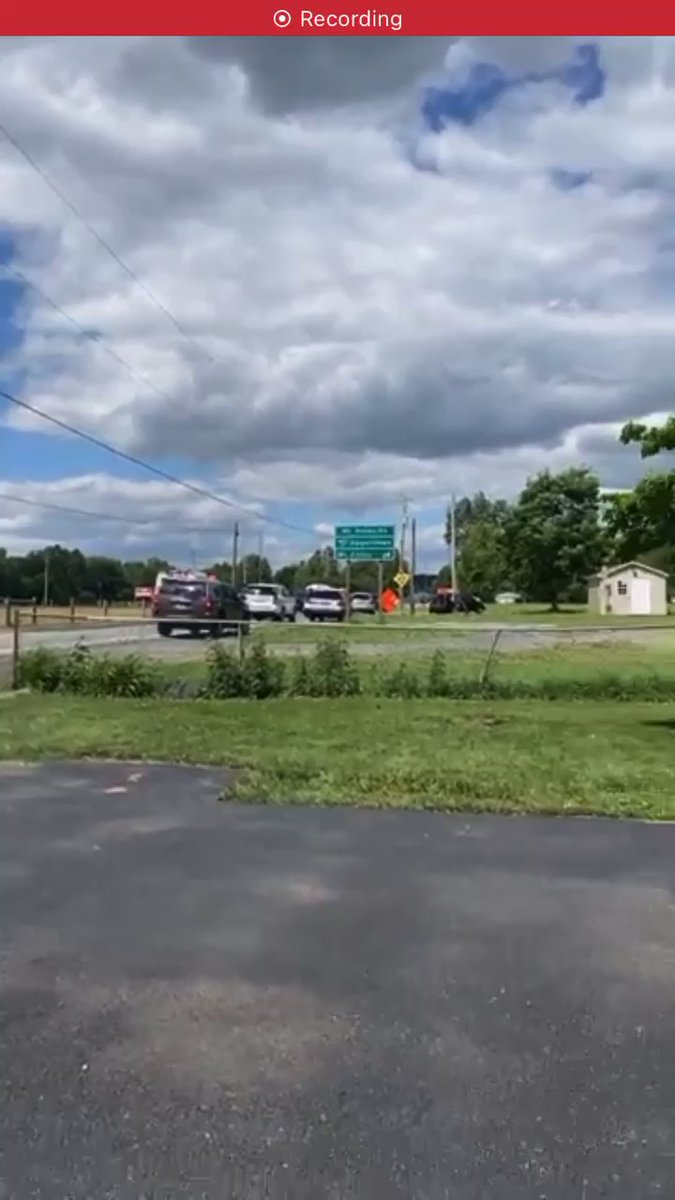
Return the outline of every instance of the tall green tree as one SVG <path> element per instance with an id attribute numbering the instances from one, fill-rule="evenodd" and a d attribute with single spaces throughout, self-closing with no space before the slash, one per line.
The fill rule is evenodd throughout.
<path id="1" fill-rule="evenodd" d="M 601 497 L 597 476 L 585 468 L 571 468 L 558 474 L 545 471 L 529 479 L 505 524 L 505 542 L 508 559 L 514 583 L 530 598 L 548 602 L 553 610 L 558 608 L 562 594 L 585 583 L 589 576 L 600 568 L 605 554 L 607 539 L 601 520 Z"/>
<path id="2" fill-rule="evenodd" d="M 505 540 L 505 526 L 509 511 L 509 504 L 503 500 L 491 500 L 482 491 L 471 497 L 462 497 L 457 503 L 455 509 L 456 556 L 458 578 L 462 588 L 480 594 L 484 599 L 491 600 L 500 589 L 509 585 Z M 450 546 L 452 538 L 452 515 L 449 507 L 446 516 L 445 541 Z"/>

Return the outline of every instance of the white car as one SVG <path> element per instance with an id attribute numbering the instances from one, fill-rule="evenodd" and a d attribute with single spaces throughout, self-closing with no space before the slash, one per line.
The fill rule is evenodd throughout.
<path id="1" fill-rule="evenodd" d="M 303 607 L 303 613 L 305 617 L 312 621 L 336 620 L 341 622 L 345 620 L 346 610 L 346 603 L 344 594 L 341 590 L 326 586 L 313 585 L 306 589 Z"/>
<path id="2" fill-rule="evenodd" d="M 255 620 L 269 619 L 279 621 L 295 621 L 296 615 L 295 598 L 284 586 L 270 583 L 247 584 L 243 589 L 242 596 L 248 615 Z"/>

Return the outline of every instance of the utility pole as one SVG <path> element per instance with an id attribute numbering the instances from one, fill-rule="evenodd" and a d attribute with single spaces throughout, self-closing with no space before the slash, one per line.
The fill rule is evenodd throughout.
<path id="1" fill-rule="evenodd" d="M 451 497 L 450 510 L 450 527 L 451 535 L 450 556 L 451 582 L 453 595 L 457 593 L 456 540 L 456 498 L 454 492 Z"/>
<path id="2" fill-rule="evenodd" d="M 49 601 L 50 575 L 50 558 L 49 551 L 45 549 L 44 556 L 44 560 L 43 599 L 43 606 L 47 608 Z"/>
<path id="3" fill-rule="evenodd" d="M 232 554 L 232 584 L 236 589 L 237 581 L 238 549 L 239 537 L 239 523 L 235 522 L 233 529 Z"/>
<path id="4" fill-rule="evenodd" d="M 410 613 L 414 616 L 415 612 L 415 582 L 416 568 L 417 546 L 417 527 L 416 518 L 413 518 L 411 524 L 411 571 L 410 569 L 411 578 L 409 596 Z"/>
<path id="5" fill-rule="evenodd" d="M 403 495 L 402 500 L 401 530 L 399 571 L 404 572 L 404 566 L 407 533 L 408 523 L 408 498 Z M 405 597 L 405 587 L 400 587 L 400 607 L 399 611 L 403 614 L 403 609 Z"/>

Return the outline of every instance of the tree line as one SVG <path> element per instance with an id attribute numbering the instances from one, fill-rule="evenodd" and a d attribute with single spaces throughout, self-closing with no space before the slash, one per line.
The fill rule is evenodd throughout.
<path id="1" fill-rule="evenodd" d="M 490 601 L 501 590 L 516 590 L 529 600 L 545 602 L 555 609 L 562 601 L 585 602 L 589 578 L 605 564 L 637 559 L 666 572 L 675 587 L 675 471 L 650 472 L 632 490 L 604 495 L 597 475 L 584 467 L 574 467 L 556 474 L 546 470 L 529 479 L 516 501 L 492 500 L 483 493 L 461 499 L 455 507 L 456 558 L 460 585 Z M 662 427 L 650 427 L 632 422 L 624 427 L 619 438 L 623 444 L 638 443 L 643 459 L 675 448 L 675 416 Z M 448 509 L 445 534 L 447 544 L 451 541 L 452 518 Z"/>
<path id="2" fill-rule="evenodd" d="M 669 573 L 675 584 L 675 471 L 651 472 L 629 493 L 603 496 L 598 477 L 585 467 L 575 467 L 555 474 L 545 470 L 529 479 L 515 501 L 488 498 L 483 492 L 460 499 L 455 508 L 457 578 L 461 587 L 491 601 L 500 590 L 516 590 L 526 598 L 556 607 L 562 602 L 585 602 L 588 578 L 606 563 L 638 558 Z M 158 557 L 127 562 L 110 556 L 89 556 L 76 549 L 53 545 L 21 555 L 11 555 L 0 548 L 0 597 L 65 605 L 73 599 L 80 603 L 113 603 L 133 600 L 134 588 L 153 585 L 157 573 L 171 565 Z M 346 582 L 344 566 L 336 560 L 332 546 L 325 546 L 274 571 L 266 557 L 250 553 L 234 566 L 228 561 L 214 562 L 207 567 L 221 579 L 240 585 L 254 581 L 275 581 L 295 590 L 315 581 L 343 587 Z M 644 458 L 675 449 L 675 420 L 673 416 L 662 428 L 630 423 L 620 433 L 623 444 L 638 443 Z M 349 581 L 353 590 L 376 591 L 378 579 L 376 564 L 352 564 Z M 394 562 L 385 566 L 384 581 L 388 586 L 400 568 L 410 569 L 397 553 Z M 439 581 L 447 580 L 451 571 L 446 564 L 439 572 Z M 450 543 L 451 519 L 448 511 L 445 536 Z"/>
<path id="3" fill-rule="evenodd" d="M 124 603 L 133 600 L 135 588 L 152 586 L 158 573 L 175 565 L 157 556 L 143 560 L 125 561 L 109 556 L 89 556 L 78 550 L 55 544 L 21 555 L 11 555 L 0 547 L 0 597 L 29 603 L 67 605 L 73 600 L 80 604 Z M 212 562 L 203 568 L 225 581 L 233 581 L 238 587 L 250 582 L 277 582 L 295 590 L 317 581 L 336 586 L 345 586 L 345 568 L 336 561 L 333 548 L 328 546 L 317 549 L 306 558 L 283 565 L 275 572 L 266 556 L 248 554 L 238 561 L 236 568 L 227 560 Z M 378 580 L 376 564 L 352 564 L 349 584 L 353 590 L 376 591 Z M 393 562 L 385 566 L 384 583 L 390 585 L 401 564 L 397 553 Z"/>

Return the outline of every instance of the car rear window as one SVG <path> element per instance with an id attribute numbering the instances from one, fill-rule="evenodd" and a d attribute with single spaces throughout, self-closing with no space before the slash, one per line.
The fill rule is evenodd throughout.
<path id="1" fill-rule="evenodd" d="M 270 595 L 275 597 L 277 593 L 277 587 L 270 585 L 248 585 L 245 590 L 246 594 L 251 595 L 266 596 Z"/>
<path id="2" fill-rule="evenodd" d="M 205 582 L 180 581 L 164 581 L 160 588 L 160 594 L 170 596 L 185 596 L 191 598 L 197 598 L 206 595 L 207 585 Z"/>
<path id="3" fill-rule="evenodd" d="M 340 593 L 336 590 L 327 589 L 317 590 L 313 589 L 307 593 L 306 600 L 310 601 L 315 599 L 328 600 L 341 600 L 342 598 Z"/>

